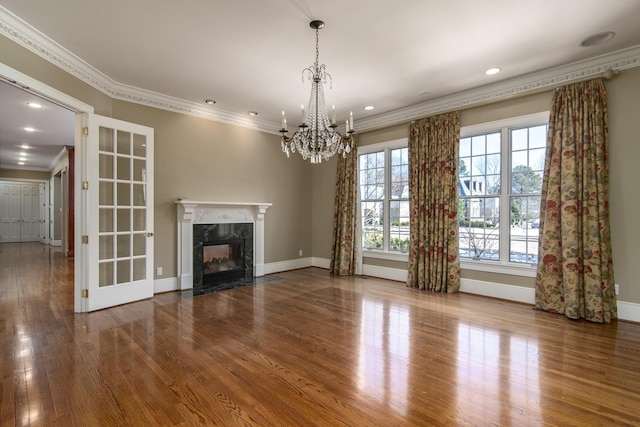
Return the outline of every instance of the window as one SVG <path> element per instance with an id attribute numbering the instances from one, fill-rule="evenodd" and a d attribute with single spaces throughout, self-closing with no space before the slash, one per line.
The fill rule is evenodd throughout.
<path id="1" fill-rule="evenodd" d="M 408 252 L 409 246 L 409 218 L 408 157 L 407 139 L 377 145 L 359 147 L 359 180 L 361 204 L 363 250 L 400 254 Z"/>
<path id="2" fill-rule="evenodd" d="M 548 113 L 543 113 L 471 127 L 463 128 L 461 132 L 459 159 L 459 237 L 460 255 L 462 260 L 517 266 L 537 263 L 541 189 L 544 166 L 547 131 Z"/>

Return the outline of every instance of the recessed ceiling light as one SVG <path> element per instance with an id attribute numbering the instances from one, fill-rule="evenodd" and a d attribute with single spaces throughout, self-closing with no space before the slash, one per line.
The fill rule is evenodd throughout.
<path id="1" fill-rule="evenodd" d="M 213 105 L 216 104 L 216 101 L 212 99 L 206 99 L 204 102 L 209 105 Z"/>
<path id="2" fill-rule="evenodd" d="M 22 165 L 26 164 L 22 161 L 18 162 L 18 165 Z"/>
<path id="3" fill-rule="evenodd" d="M 258 114 L 258 112 L 254 111 L 250 111 L 247 113 L 251 116 L 257 116 Z"/>
<path id="4" fill-rule="evenodd" d="M 365 110 L 368 111 L 374 110 L 375 107 L 372 105 L 368 105 L 362 108 Z"/>
<path id="5" fill-rule="evenodd" d="M 24 144 L 20 146 L 20 148 L 24 149 L 28 149 L 31 147 L 29 146 L 30 145 Z"/>
<path id="6" fill-rule="evenodd" d="M 604 44 L 611 40 L 615 36 L 615 32 L 604 32 L 592 35 L 583 40 L 580 44 L 583 47 L 591 47 Z"/>
<path id="7" fill-rule="evenodd" d="M 21 152 L 20 151 L 19 156 L 24 157 L 28 154 L 25 152 Z"/>
<path id="8" fill-rule="evenodd" d="M 494 67 L 485 71 L 485 74 L 488 75 L 494 75 L 500 72 L 501 70 L 502 69 L 498 67 Z"/>
<path id="9" fill-rule="evenodd" d="M 36 102 L 27 102 L 27 105 L 32 108 L 37 109 L 39 109 L 43 107 L 42 105 Z"/>
<path id="10" fill-rule="evenodd" d="M 30 127 L 25 127 L 24 130 L 28 132 L 34 132 L 35 130 L 34 128 Z"/>

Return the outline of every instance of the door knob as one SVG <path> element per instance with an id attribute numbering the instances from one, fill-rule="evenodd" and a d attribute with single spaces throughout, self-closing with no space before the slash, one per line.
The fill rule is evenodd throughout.
<path id="1" fill-rule="evenodd" d="M 147 237 L 153 237 L 153 232 L 147 232 Z"/>

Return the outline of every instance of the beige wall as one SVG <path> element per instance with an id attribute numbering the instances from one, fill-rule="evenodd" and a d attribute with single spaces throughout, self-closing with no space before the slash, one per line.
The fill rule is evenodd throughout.
<path id="1" fill-rule="evenodd" d="M 608 95 L 610 148 L 610 208 L 615 277 L 620 286 L 619 300 L 629 302 L 640 303 L 640 282 L 634 269 L 635 256 L 639 254 L 640 230 L 637 219 L 640 208 L 640 181 L 637 172 L 640 155 L 640 138 L 637 129 L 637 122 L 640 111 L 640 68 L 622 71 L 618 77 L 605 83 Z M 464 110 L 461 114 L 462 126 L 466 126 L 549 110 L 553 91 L 546 91 Z M 360 146 L 408 137 L 408 124 L 401 124 L 360 134 Z M 461 277 L 465 278 L 528 287 L 534 287 L 533 278 L 464 270 Z M 325 224 L 326 231 L 314 228 L 314 257 L 329 258 L 331 250 L 331 227 Z M 314 205 L 328 216 L 328 206 L 333 207 L 333 193 L 314 191 Z M 406 269 L 407 263 L 365 258 L 364 264 L 393 268 Z M 335 172 L 332 180 L 330 170 L 314 171 L 314 179 L 335 183 Z"/>
<path id="2" fill-rule="evenodd" d="M 50 176 L 50 172 L 40 171 L 19 170 L 13 169 L 0 169 L 0 178 L 20 180 L 49 180 Z"/>
<path id="3" fill-rule="evenodd" d="M 265 214 L 265 263 L 297 259 L 299 249 L 308 257 L 311 253 L 311 167 L 297 154 L 288 159 L 281 150 L 279 135 L 274 135 L 121 101 L 113 101 L 113 117 L 154 128 L 155 144 L 154 174 L 155 222 L 155 267 L 163 267 L 165 277 L 177 276 L 177 212 L 175 202 L 178 197 L 194 200 L 236 202 L 261 202 L 274 203 Z"/>
<path id="4" fill-rule="evenodd" d="M 619 300 L 629 302 L 640 303 L 640 281 L 636 267 L 637 258 L 640 253 L 640 225 L 638 219 L 640 215 L 640 179 L 638 171 L 640 167 L 640 134 L 638 130 L 638 120 L 640 116 L 640 67 L 621 72 L 618 77 L 606 82 L 609 112 L 609 140 L 610 146 L 609 157 L 610 179 L 610 211 L 615 279 L 620 285 Z"/>

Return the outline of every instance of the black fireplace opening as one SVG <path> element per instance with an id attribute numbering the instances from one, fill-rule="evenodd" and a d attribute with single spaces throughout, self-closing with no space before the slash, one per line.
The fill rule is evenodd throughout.
<path id="1" fill-rule="evenodd" d="M 254 282 L 254 223 L 219 223 L 217 224 L 193 224 L 193 295 L 199 295 L 246 286 Z"/>
<path id="2" fill-rule="evenodd" d="M 244 278 L 245 272 L 245 239 L 229 239 L 231 240 L 203 242 L 202 253 L 202 260 L 203 286 Z"/>

